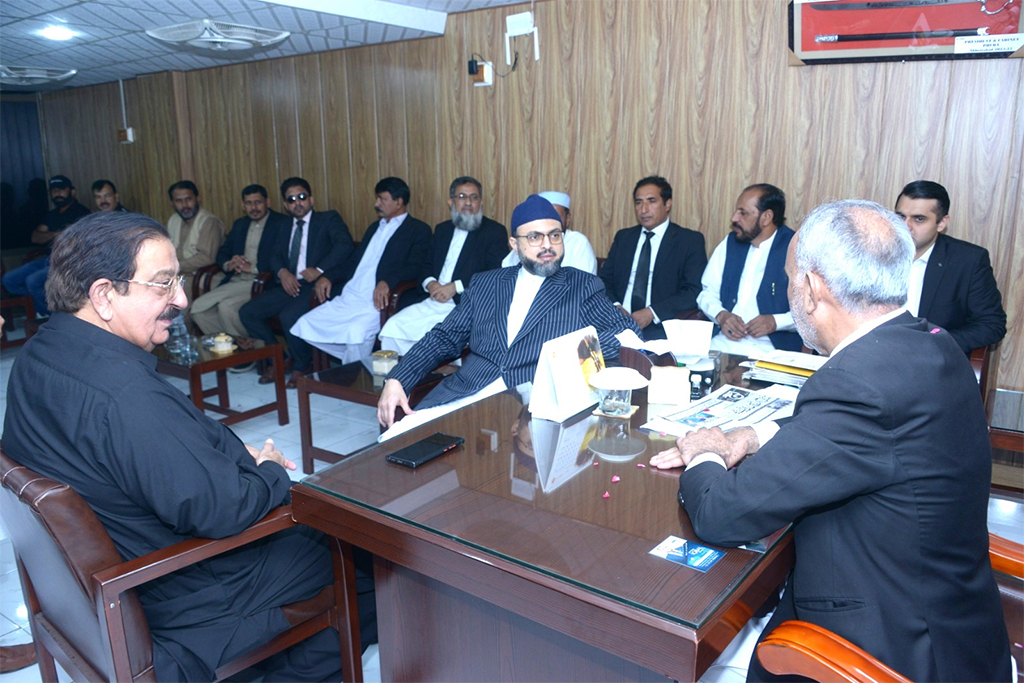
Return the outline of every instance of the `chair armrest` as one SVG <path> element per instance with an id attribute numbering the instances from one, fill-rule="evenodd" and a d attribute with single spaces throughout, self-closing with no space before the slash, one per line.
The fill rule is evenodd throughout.
<path id="1" fill-rule="evenodd" d="M 191 300 L 193 301 L 203 294 L 210 292 L 213 276 L 223 271 L 218 264 L 211 264 L 200 268 L 195 272 L 192 284 Z"/>
<path id="2" fill-rule="evenodd" d="M 990 347 L 982 347 L 970 351 L 969 359 L 979 384 L 979 388 L 981 392 L 983 404 L 987 403 L 987 391 L 990 361 Z"/>
<path id="3" fill-rule="evenodd" d="M 260 272 L 253 280 L 251 291 L 251 297 L 253 298 L 264 293 L 266 286 L 272 282 L 274 278 L 274 274 L 269 272 Z"/>
<path id="4" fill-rule="evenodd" d="M 1019 578 L 1024 578 L 1024 545 L 990 533 L 990 547 L 989 554 L 993 570 Z"/>
<path id="5" fill-rule="evenodd" d="M 381 328 L 385 324 L 387 320 L 397 312 L 398 302 L 403 294 L 421 285 L 414 281 L 404 281 L 398 283 L 391 291 L 389 295 L 388 304 L 381 311 Z"/>
<path id="6" fill-rule="evenodd" d="M 121 593 L 150 581 L 255 541 L 296 525 L 289 504 L 274 509 L 263 518 L 237 535 L 221 539 L 189 539 L 167 547 L 97 572 L 93 576 L 93 582 L 98 594 L 104 595 L 105 600 L 114 598 Z"/>
<path id="7" fill-rule="evenodd" d="M 910 683 L 909 679 L 905 678 L 850 642 L 823 628 L 803 621 L 789 620 L 776 627 L 757 647 L 757 656 L 762 665 L 769 671 L 777 675 L 797 674 L 818 681 L 846 681 L 850 683 L 870 682 L 887 683 Z"/>

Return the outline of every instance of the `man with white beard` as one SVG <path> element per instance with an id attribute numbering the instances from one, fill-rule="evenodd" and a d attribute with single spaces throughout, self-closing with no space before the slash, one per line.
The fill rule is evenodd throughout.
<path id="1" fill-rule="evenodd" d="M 382 349 L 395 351 L 402 356 L 431 329 L 452 311 L 475 273 L 500 268 L 502 259 L 508 252 L 508 233 L 505 226 L 483 215 L 482 204 L 482 187 L 479 181 L 469 176 L 461 176 L 451 182 L 449 204 L 452 218 L 437 225 L 434 232 L 431 253 L 431 274 L 422 282 L 422 290 L 418 292 L 418 302 L 403 309 L 389 319 L 379 334 Z M 405 297 L 414 296 L 410 291 Z"/>

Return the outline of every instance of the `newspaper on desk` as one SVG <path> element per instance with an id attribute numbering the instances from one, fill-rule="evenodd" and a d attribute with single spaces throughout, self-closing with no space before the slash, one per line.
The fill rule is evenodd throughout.
<path id="1" fill-rule="evenodd" d="M 759 391 L 725 385 L 699 401 L 688 405 L 674 412 L 653 418 L 640 428 L 660 433 L 681 436 L 702 427 L 718 427 L 726 431 L 741 426 L 747 426 L 767 420 L 778 420 L 792 415 L 798 390 L 790 386 L 773 385 Z"/>

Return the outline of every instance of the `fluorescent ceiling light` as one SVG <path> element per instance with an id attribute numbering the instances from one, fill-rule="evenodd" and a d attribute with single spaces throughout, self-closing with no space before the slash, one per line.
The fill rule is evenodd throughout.
<path id="1" fill-rule="evenodd" d="M 58 25 L 51 25 L 38 32 L 39 35 L 48 39 L 58 41 L 63 41 L 68 40 L 79 35 L 77 32 L 71 30 L 66 27 Z"/>
<path id="2" fill-rule="evenodd" d="M 362 21 L 373 22 L 432 33 L 438 35 L 444 35 L 447 12 L 431 10 L 379 0 L 261 0 L 262 2 L 357 19 Z"/>

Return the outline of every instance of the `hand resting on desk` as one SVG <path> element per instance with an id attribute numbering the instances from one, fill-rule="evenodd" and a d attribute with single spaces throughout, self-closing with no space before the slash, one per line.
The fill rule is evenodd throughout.
<path id="1" fill-rule="evenodd" d="M 660 452 L 651 458 L 650 465 L 659 469 L 669 469 L 688 465 L 693 458 L 702 453 L 714 453 L 721 457 L 730 468 L 740 463 L 747 455 L 755 452 L 759 447 L 759 442 L 754 430 L 748 427 L 742 427 L 726 432 L 717 427 L 701 428 L 677 439 L 675 447 Z"/>
<path id="2" fill-rule="evenodd" d="M 409 405 L 408 398 L 400 382 L 395 379 L 387 379 L 385 383 L 378 402 L 378 420 L 381 425 L 390 428 L 394 422 L 396 408 L 401 407 L 407 415 L 415 412 Z"/>

